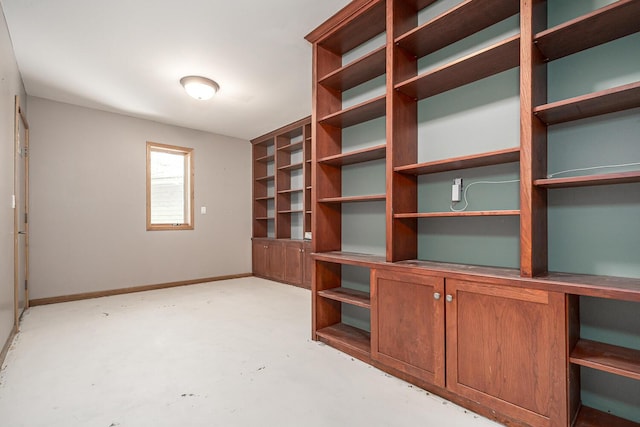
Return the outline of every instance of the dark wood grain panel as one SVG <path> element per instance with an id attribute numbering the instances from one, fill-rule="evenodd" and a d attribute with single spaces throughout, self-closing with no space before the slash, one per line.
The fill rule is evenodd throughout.
<path id="1" fill-rule="evenodd" d="M 444 310 L 444 278 L 440 277 L 399 273 L 381 269 L 376 269 L 373 274 L 372 305 L 372 358 L 408 374 L 437 385 L 444 387 L 445 383 Z"/>

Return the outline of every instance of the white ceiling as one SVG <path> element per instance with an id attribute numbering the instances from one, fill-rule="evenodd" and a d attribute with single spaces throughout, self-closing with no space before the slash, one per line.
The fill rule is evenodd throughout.
<path id="1" fill-rule="evenodd" d="M 349 0 L 108 0 L 0 0 L 7 20 L 19 68 L 29 95 L 246 139 L 250 139 L 309 115 L 311 111 L 311 46 L 303 37 L 349 2 Z M 181 77 L 194 74 L 206 76 L 218 82 L 222 90 L 210 101 L 198 101 L 186 95 L 179 83 Z"/>

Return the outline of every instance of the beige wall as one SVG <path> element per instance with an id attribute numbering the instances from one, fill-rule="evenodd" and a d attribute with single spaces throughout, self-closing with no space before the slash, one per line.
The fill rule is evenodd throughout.
<path id="1" fill-rule="evenodd" d="M 14 324 L 14 287 L 13 264 L 14 214 L 11 203 L 12 196 L 14 192 L 14 153 L 13 149 L 14 139 L 15 95 L 20 95 L 22 100 L 25 100 L 22 82 L 16 63 L 4 15 L 0 7 L 0 351 L 10 334 Z"/>
<path id="2" fill-rule="evenodd" d="M 29 97 L 31 191 L 30 238 L 30 298 L 32 299 L 251 272 L 251 155 L 248 141 L 153 122 L 33 97 Z M 146 140 L 194 148 L 195 184 L 195 231 L 146 231 Z M 200 206 L 208 207 L 205 216 L 200 213 Z"/>

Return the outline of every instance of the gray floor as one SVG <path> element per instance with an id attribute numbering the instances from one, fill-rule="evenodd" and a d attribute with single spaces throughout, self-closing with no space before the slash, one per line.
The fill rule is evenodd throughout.
<path id="1" fill-rule="evenodd" d="M 0 373 L 0 423 L 3 427 L 32 426 L 95 426 L 99 427 L 134 426 L 489 426 L 498 425 L 310 339 L 310 291 L 255 278 L 247 278 L 134 294 L 31 308 L 25 315 L 20 333 L 10 350 Z"/>

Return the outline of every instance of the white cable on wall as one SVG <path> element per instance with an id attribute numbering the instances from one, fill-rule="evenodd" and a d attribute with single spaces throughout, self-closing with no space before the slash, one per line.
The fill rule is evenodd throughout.
<path id="1" fill-rule="evenodd" d="M 466 210 L 469 204 L 467 197 L 467 193 L 470 187 L 477 184 L 500 184 L 520 182 L 520 179 L 513 179 L 515 180 L 497 181 L 476 181 L 469 184 L 465 187 L 463 194 L 464 206 L 460 209 L 455 209 L 451 203 L 450 210 L 453 212 L 462 212 Z"/>

